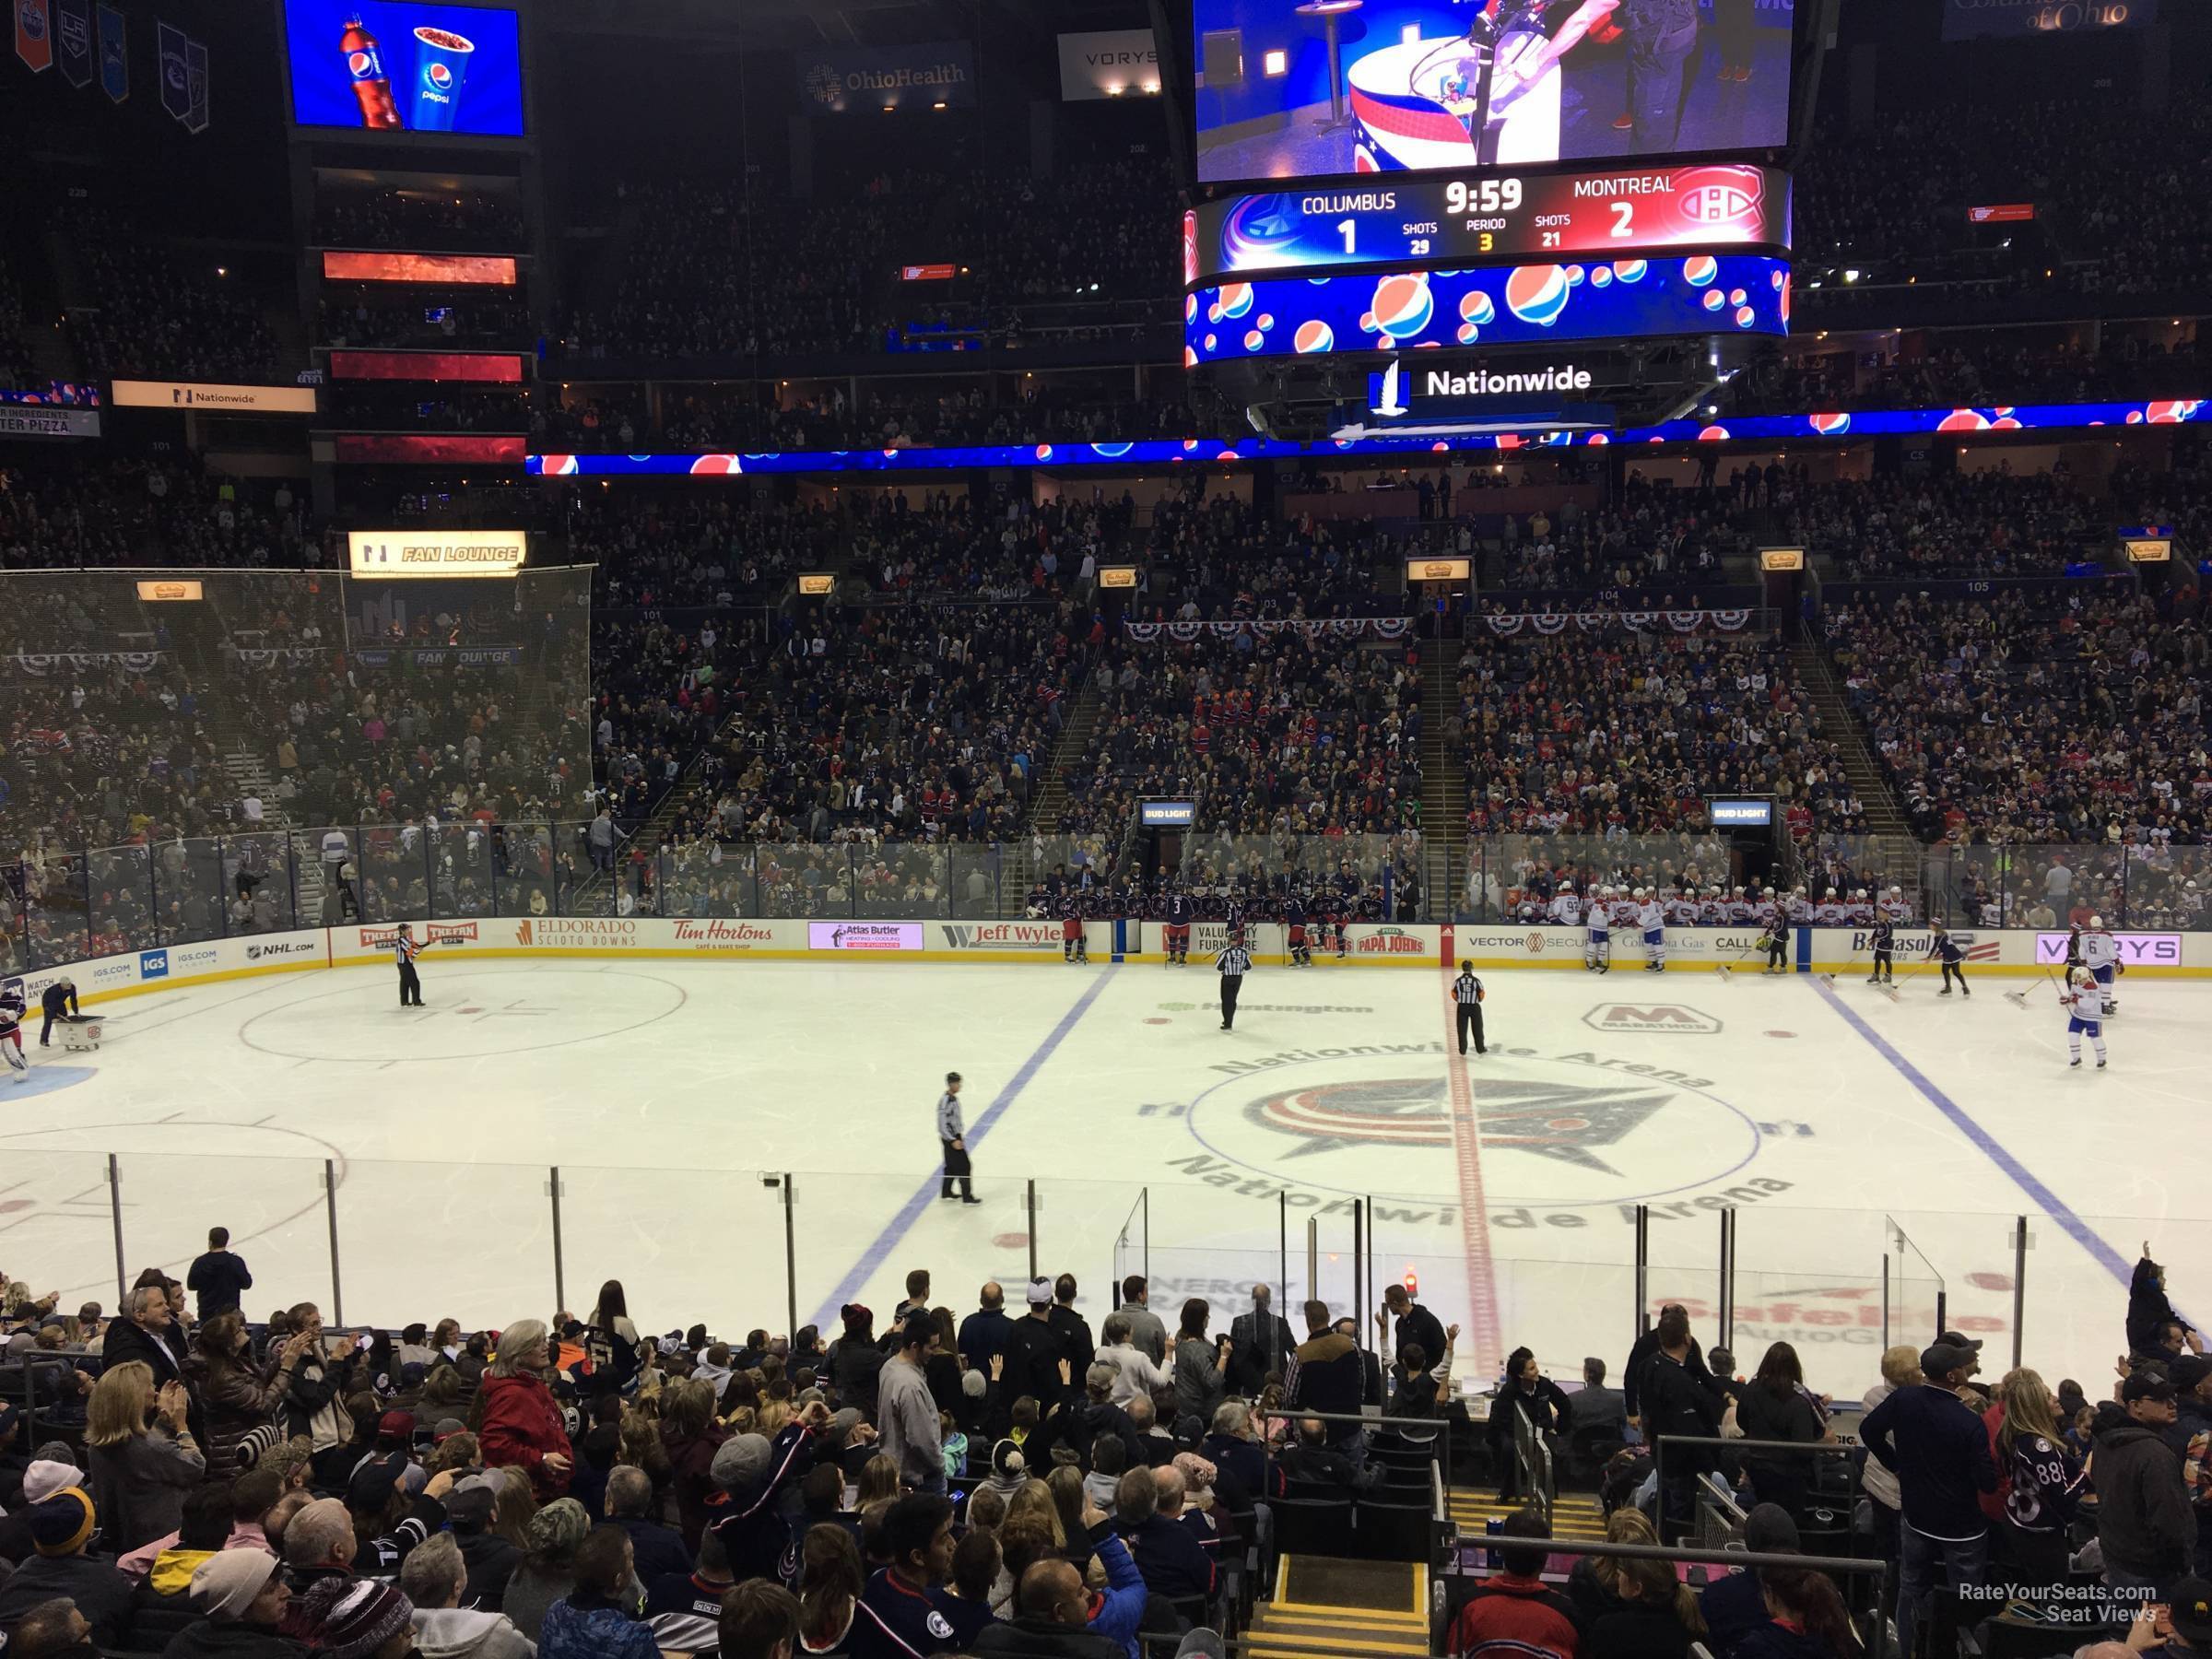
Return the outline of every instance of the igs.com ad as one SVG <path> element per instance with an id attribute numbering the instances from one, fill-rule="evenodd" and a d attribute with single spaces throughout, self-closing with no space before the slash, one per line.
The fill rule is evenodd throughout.
<path id="1" fill-rule="evenodd" d="M 519 136 L 524 133 L 518 19 L 514 11 L 471 6 L 381 3 L 376 0 L 287 0 L 286 17 L 294 120 L 298 124 L 394 132 Z"/>
<path id="2" fill-rule="evenodd" d="M 1206 182 L 1630 159 L 1645 162 L 1684 152 L 1765 147 L 1787 141 L 1794 0 L 1491 0 L 1486 5 L 1414 0 L 1194 0 L 1197 175 Z"/>

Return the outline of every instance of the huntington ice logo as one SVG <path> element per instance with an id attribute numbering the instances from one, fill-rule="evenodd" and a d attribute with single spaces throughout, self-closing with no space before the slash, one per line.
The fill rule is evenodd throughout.
<path id="1" fill-rule="evenodd" d="M 1593 1088 L 1527 1078 L 1483 1088 L 1475 1102 L 1482 1147 L 1511 1147 L 1591 1171 L 1616 1174 L 1599 1152 L 1616 1146 L 1663 1109 L 1672 1097 L 1667 1091 L 1621 1088 Z M 1407 1078 L 1324 1085 L 1269 1095 L 1247 1108 L 1253 1121 L 1298 1139 L 1287 1157 L 1306 1158 L 1354 1144 L 1449 1148 L 1453 1137 L 1443 1080 Z"/>
<path id="2" fill-rule="evenodd" d="M 1737 1180 L 1760 1154 L 1761 1131 L 1748 1115 L 1712 1092 L 1714 1079 L 1682 1069 L 1679 1054 L 1638 1044 L 1623 1053 L 1500 1047 L 1470 1068 L 1463 1110 L 1470 1110 L 1486 1197 L 1495 1206 L 1630 1204 Z M 1460 1201 L 1465 1122 L 1455 1115 L 1446 1042 L 1428 1041 L 1293 1049 L 1213 1064 L 1214 1081 L 1176 1112 L 1215 1169 L 1229 1166 L 1295 1189 L 1450 1206 Z"/>

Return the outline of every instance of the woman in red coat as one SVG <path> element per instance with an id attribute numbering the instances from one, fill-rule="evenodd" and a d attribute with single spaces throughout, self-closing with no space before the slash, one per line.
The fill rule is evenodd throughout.
<path id="1" fill-rule="evenodd" d="M 529 1475 L 536 1500 L 543 1503 L 566 1494 L 573 1459 L 562 1413 L 541 1374 L 549 1362 L 548 1328 L 542 1321 L 525 1318 L 501 1331 L 493 1362 L 483 1378 L 479 1397 L 481 1422 L 477 1437 L 486 1467 L 518 1466 Z"/>

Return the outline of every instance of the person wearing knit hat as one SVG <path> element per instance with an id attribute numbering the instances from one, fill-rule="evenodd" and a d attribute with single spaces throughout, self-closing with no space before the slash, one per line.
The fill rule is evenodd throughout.
<path id="1" fill-rule="evenodd" d="M 575 1588 L 575 1553 L 591 1528 L 590 1516 L 579 1500 L 564 1498 L 547 1504 L 533 1516 L 527 1525 L 528 1550 L 509 1578 L 501 1601 L 502 1609 L 526 1638 L 535 1642 L 539 1640 L 547 1609 Z"/>
<path id="2" fill-rule="evenodd" d="M 783 1513 L 778 1500 L 786 1488 L 804 1478 L 815 1463 L 817 1435 L 829 1428 L 831 1417 L 824 1402 L 811 1402 L 769 1442 L 758 1435 L 735 1435 L 718 1449 L 711 1467 L 712 1477 L 721 1489 L 721 1501 L 708 1508 L 709 1521 L 720 1536 L 737 1583 L 752 1577 L 779 1577 L 779 1565 L 793 1541 L 793 1519 Z"/>
<path id="3" fill-rule="evenodd" d="M 290 1644 L 276 1636 L 276 1628 L 290 1599 L 290 1591 L 275 1559 L 257 1549 L 236 1549 L 215 1553 L 194 1571 L 189 1593 L 192 1603 L 207 1615 L 211 1624 L 189 1629 L 194 1641 L 172 1643 L 167 1653 L 178 1659 L 194 1659 L 201 1654 L 250 1655 L 256 1659 L 272 1659 L 293 1651 Z"/>
<path id="4" fill-rule="evenodd" d="M 94 1502 L 83 1489 L 73 1485 L 62 1488 L 18 1512 L 29 1530 L 35 1552 L 0 1583 L 0 1630 L 7 1629 L 38 1604 L 57 1597 L 69 1597 L 91 1626 L 95 1643 L 101 1647 L 114 1646 L 128 1629 L 134 1613 L 133 1585 L 111 1562 L 87 1553 L 97 1534 Z"/>
<path id="5" fill-rule="evenodd" d="M 404 1593 L 372 1579 L 324 1580 L 310 1593 L 307 1604 L 307 1620 L 316 1652 L 326 1659 L 406 1659 L 414 1640 L 413 1608 Z"/>

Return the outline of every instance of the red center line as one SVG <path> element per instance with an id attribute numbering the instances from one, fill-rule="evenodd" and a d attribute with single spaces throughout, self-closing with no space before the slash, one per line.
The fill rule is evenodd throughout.
<path id="1" fill-rule="evenodd" d="M 1479 1131 L 1465 1057 L 1457 1053 L 1456 1005 L 1447 982 L 1444 997 L 1447 1040 L 1444 1050 L 1449 1077 L 1453 1136 L 1460 1197 L 1460 1211 L 1475 1362 L 1471 1376 L 1487 1380 L 1502 1362 L 1503 1356 L 1480 1158 Z"/>

